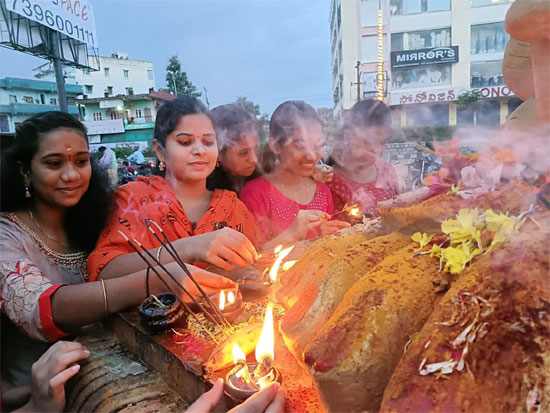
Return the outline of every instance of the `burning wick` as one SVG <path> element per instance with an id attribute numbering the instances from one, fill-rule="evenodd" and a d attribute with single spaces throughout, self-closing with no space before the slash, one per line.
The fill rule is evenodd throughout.
<path id="1" fill-rule="evenodd" d="M 331 217 L 341 213 L 345 212 L 350 216 L 357 218 L 359 218 L 362 214 L 360 209 L 358 205 L 354 205 L 348 206 L 346 205 L 343 209 L 332 214 Z"/>
<path id="2" fill-rule="evenodd" d="M 273 306 L 271 302 L 266 307 L 266 312 L 262 329 L 255 351 L 256 364 L 246 364 L 246 356 L 236 341 L 233 344 L 232 353 L 235 366 L 227 375 L 225 381 L 224 388 L 229 395 L 236 400 L 242 401 L 272 383 L 281 380 L 278 370 L 273 366 L 274 354 L 274 335 Z M 253 369 L 252 373 L 249 372 Z"/>
<path id="3" fill-rule="evenodd" d="M 293 250 L 294 246 L 291 246 L 283 250 L 280 249 L 282 249 L 282 245 L 280 245 L 276 247 L 274 251 L 277 257 L 273 265 L 269 271 L 269 276 L 272 283 L 276 282 L 277 281 L 277 277 L 278 271 L 283 259 Z"/>
<path id="4" fill-rule="evenodd" d="M 219 304 L 218 308 L 223 311 L 225 309 L 226 301 L 226 296 L 224 290 L 220 290 Z M 236 303 L 235 302 L 235 294 L 231 291 L 230 290 L 227 294 L 227 303 L 228 305 Z"/>
<path id="5" fill-rule="evenodd" d="M 234 342 L 232 351 L 234 363 L 236 366 L 241 367 L 235 374 L 236 378 L 240 378 L 243 377 L 243 379 L 246 383 L 250 383 L 250 376 L 247 363 L 246 362 L 246 356 L 240 347 L 237 342 Z"/>
<path id="6" fill-rule="evenodd" d="M 274 355 L 274 344 L 273 303 L 268 303 L 264 320 L 262 331 L 257 345 L 255 351 L 256 360 L 258 364 L 253 374 L 258 377 L 267 375 L 271 369 Z"/>
<path id="7" fill-rule="evenodd" d="M 299 260 L 291 260 L 293 261 L 288 261 L 284 263 L 283 264 L 282 268 L 283 272 L 285 272 L 292 268 L 297 262 Z"/>

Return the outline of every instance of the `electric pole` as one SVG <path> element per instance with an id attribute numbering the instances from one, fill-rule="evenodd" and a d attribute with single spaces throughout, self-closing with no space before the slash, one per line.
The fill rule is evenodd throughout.
<path id="1" fill-rule="evenodd" d="M 361 78 L 360 80 L 361 74 L 360 70 L 361 62 L 358 60 L 355 67 L 357 72 L 357 101 L 360 101 L 361 99 L 360 94 Z"/>

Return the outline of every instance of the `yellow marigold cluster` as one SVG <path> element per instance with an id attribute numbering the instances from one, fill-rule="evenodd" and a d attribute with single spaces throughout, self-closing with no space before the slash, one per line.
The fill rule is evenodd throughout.
<path id="1" fill-rule="evenodd" d="M 458 274 L 478 255 L 487 253 L 497 244 L 502 242 L 513 233 L 518 231 L 525 220 L 521 215 L 517 217 L 508 215 L 508 213 L 496 213 L 490 209 L 482 213 L 475 209 L 461 209 L 455 219 L 449 219 L 442 222 L 441 227 L 442 232 L 447 235 L 447 239 L 440 245 L 432 245 L 429 255 L 440 258 L 440 267 L 453 274 Z M 416 233 L 412 236 L 413 241 L 417 242 L 420 246 L 415 252 L 428 245 L 432 237 L 426 234 Z M 445 249 L 442 245 L 448 245 Z"/>

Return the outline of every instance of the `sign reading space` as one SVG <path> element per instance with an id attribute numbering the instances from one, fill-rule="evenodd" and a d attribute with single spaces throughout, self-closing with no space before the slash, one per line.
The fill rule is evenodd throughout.
<path id="1" fill-rule="evenodd" d="M 86 0 L 6 0 L 7 9 L 22 16 L 39 23 L 54 30 L 94 47 L 97 47 L 97 38 L 94 15 L 90 3 Z"/>

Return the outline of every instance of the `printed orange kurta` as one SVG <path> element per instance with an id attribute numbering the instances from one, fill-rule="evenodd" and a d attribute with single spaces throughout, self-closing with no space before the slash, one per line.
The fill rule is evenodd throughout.
<path id="1" fill-rule="evenodd" d="M 152 219 L 160 225 L 168 238 L 171 242 L 183 238 L 213 231 L 228 226 L 246 235 L 252 243 L 257 244 L 256 225 L 254 217 L 237 197 L 235 193 L 227 190 L 214 190 L 207 211 L 198 222 L 194 224 L 189 221 L 184 210 L 166 180 L 157 176 L 139 177 L 137 181 L 119 187 L 115 193 L 113 210 L 93 252 L 89 256 L 87 263 L 90 281 L 95 281 L 102 270 L 109 262 L 118 256 L 135 252 L 118 232 L 123 231 L 130 239 L 135 238 L 141 242 L 145 248 L 152 249 L 160 246 L 159 242 L 146 228 L 144 219 Z M 205 263 L 194 263 L 205 268 Z"/>

